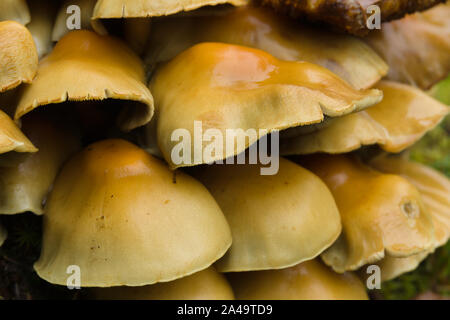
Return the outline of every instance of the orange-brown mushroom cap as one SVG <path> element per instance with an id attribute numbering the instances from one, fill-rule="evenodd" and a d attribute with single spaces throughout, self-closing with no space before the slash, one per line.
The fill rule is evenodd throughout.
<path id="1" fill-rule="evenodd" d="M 376 30 L 367 37 L 365 41 L 386 61 L 389 67 L 388 79 L 405 83 L 425 89 L 429 88 L 446 77 L 450 71 L 450 2 L 446 4 L 442 4 L 424 12 L 409 15 L 399 20 L 382 24 L 380 30 Z"/>
<path id="2" fill-rule="evenodd" d="M 100 288 L 92 289 L 92 294 L 93 298 L 103 300 L 234 300 L 234 295 L 230 285 L 224 276 L 216 271 L 212 266 L 204 270 L 180 279 L 168 282 L 139 287 L 122 287 Z"/>
<path id="3" fill-rule="evenodd" d="M 81 267 L 81 287 L 140 286 L 177 279 L 207 268 L 224 254 L 231 244 L 230 229 L 220 208 L 204 186 L 182 172 L 173 173 L 165 164 L 131 143 L 121 140 L 105 140 L 91 145 L 67 162 L 57 178 L 45 208 L 43 246 L 41 255 L 34 267 L 40 277 L 54 284 L 66 285 L 68 266 L 75 265 Z"/>
<path id="4" fill-rule="evenodd" d="M 59 41 L 52 52 L 40 61 L 37 75 L 33 83 L 25 87 L 15 114 L 16 121 L 39 106 L 61 103 L 67 101 L 86 101 L 110 99 L 127 100 L 117 121 L 122 130 L 128 131 L 148 123 L 153 115 L 153 98 L 145 84 L 145 79 L 143 65 L 139 58 L 124 44 L 118 39 L 108 36 L 101 36 L 89 31 L 81 30 L 69 33 Z"/>
<path id="5" fill-rule="evenodd" d="M 379 261 L 386 255 L 397 257 L 404 257 L 430 250 L 435 244 L 433 221 L 425 206 L 418 190 L 405 179 L 397 175 L 383 174 L 372 169 L 353 157 L 340 155 L 317 155 L 306 159 L 301 163 L 320 177 L 329 187 L 336 201 L 342 219 L 343 231 L 337 241 L 321 255 L 322 259 L 336 271 L 340 273 L 350 270 L 355 270 L 365 264 Z"/>
<path id="6" fill-rule="evenodd" d="M 295 22 L 266 8 L 250 6 L 244 6 L 218 14 L 202 16 L 171 17 L 154 21 L 145 60 L 147 67 L 151 69 L 159 63 L 169 61 L 181 52 L 200 42 L 220 42 L 251 47 L 265 51 L 279 59 L 289 61 L 305 61 L 323 66 L 331 71 L 358 89 L 366 89 L 372 86 L 387 74 L 388 68 L 384 61 L 366 44 L 361 40 L 351 36 L 333 33 L 323 29 Z"/>
<path id="7" fill-rule="evenodd" d="M 241 300 L 367 300 L 368 298 L 364 285 L 357 276 L 349 272 L 342 274 L 337 274 L 325 266 L 318 260 L 311 260 L 286 269 L 261 271 L 232 273 L 227 274 L 235 293 L 236 299 Z"/>
<path id="8" fill-rule="evenodd" d="M 261 138 L 259 128 L 269 132 L 322 122 L 326 116 L 336 117 L 360 110 L 377 103 L 382 99 L 382 93 L 378 90 L 356 90 L 326 68 L 307 62 L 282 61 L 261 50 L 241 46 L 219 43 L 203 43 L 191 47 L 157 70 L 149 85 L 154 96 L 157 114 L 155 117 L 157 141 L 164 157 L 172 168 L 208 163 L 237 155 Z M 172 137 L 176 130 L 188 131 L 195 138 L 195 122 L 200 120 L 205 131 L 209 128 L 219 130 L 223 137 L 227 136 L 227 131 L 242 136 L 242 130 L 255 129 L 258 135 L 249 137 L 242 146 L 236 146 L 232 149 L 226 147 L 227 141 L 223 141 L 223 154 L 205 155 L 201 160 L 193 156 L 204 151 L 204 144 L 192 143 L 189 163 L 174 163 L 171 153 L 179 143 Z"/>
<path id="9" fill-rule="evenodd" d="M 291 137 L 283 140 L 280 146 L 280 152 L 285 155 L 300 154 L 309 154 L 318 152 L 333 153 L 346 153 L 358 149 L 362 146 L 377 144 L 385 151 L 397 153 L 409 147 L 422 138 L 423 135 L 440 123 L 449 112 L 450 108 L 439 102 L 420 90 L 411 86 L 389 81 L 382 81 L 375 87 L 383 91 L 383 100 L 379 103 L 362 111 L 331 120 L 325 127 L 307 134 Z"/>
<path id="10" fill-rule="evenodd" d="M 7 153 L 12 151 L 19 152 L 36 152 L 37 149 L 32 143 L 22 132 L 8 115 L 1 110 L 0 111 L 0 154 Z"/>
<path id="11" fill-rule="evenodd" d="M 0 162 L 0 214 L 17 214 L 29 211 L 39 215 L 44 213 L 43 207 L 47 196 L 59 171 L 66 160 L 74 153 L 81 149 L 81 145 L 79 133 L 68 121 L 56 118 L 52 115 L 46 114 L 47 115 L 37 113 L 25 118 L 22 126 L 23 130 L 34 144 L 40 149 L 36 152 L 25 156 L 10 159 L 4 163 Z"/>
<path id="12" fill-rule="evenodd" d="M 243 164 L 214 165 L 206 168 L 199 168 L 196 175 L 210 191 L 222 209 L 230 225 L 233 242 L 228 252 L 215 264 L 217 269 L 222 272 L 250 271 L 285 268 L 315 258 L 334 242 L 342 231 L 339 213 L 335 202 L 329 190 L 319 178 L 307 170 L 288 160 L 280 158 L 278 172 L 272 176 L 261 175 L 261 165 Z"/>
<path id="13" fill-rule="evenodd" d="M 33 38 L 27 28 L 17 22 L 11 21 L 0 22 L 0 93 L 14 88 L 23 83 L 30 83 L 33 79 L 35 77 L 38 66 L 38 53 Z"/>

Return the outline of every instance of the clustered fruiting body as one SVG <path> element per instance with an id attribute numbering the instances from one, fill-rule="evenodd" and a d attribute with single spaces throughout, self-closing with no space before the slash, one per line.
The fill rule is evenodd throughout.
<path id="1" fill-rule="evenodd" d="M 424 92 L 450 72 L 448 23 L 433 24 L 449 14 L 450 5 L 443 5 L 386 24 L 363 39 L 286 17 L 247 0 L 150 1 L 79 0 L 45 8 L 31 1 L 3 1 L 0 7 L 0 214 L 11 215 L 29 212 L 43 216 L 43 239 L 40 257 L 33 266 L 39 277 L 55 285 L 68 285 L 68 268 L 75 265 L 81 271 L 80 286 L 91 287 L 88 297 L 102 299 L 367 299 L 364 268 L 374 264 L 381 268 L 381 281 L 387 281 L 411 270 L 450 238 L 450 182 L 444 175 L 397 154 L 412 146 L 447 115 L 450 108 Z M 276 173 L 262 174 L 266 164 L 251 155 L 252 146 L 281 132 Z M 198 121 L 202 123 L 201 143 L 193 142 L 181 152 L 182 164 L 173 159 L 179 141 L 173 138 L 177 130 L 196 138 Z M 67 5 L 78 5 L 82 30 L 70 31 L 65 23 Z M 321 10 L 310 12 L 301 6 L 294 9 L 316 21 Z M 264 1 L 283 11 L 293 3 L 281 1 Z M 384 8 L 390 20 L 397 13 L 389 6 Z M 0 246 L 8 232 L 0 225 Z M 276 155 L 278 141 L 271 140 L 271 153 Z M 229 147 L 229 132 L 232 138 L 243 143 Z M 264 134 L 248 135 L 248 131 L 264 129 Z M 399 51 L 403 54 L 406 62 L 397 60 Z M 421 10 L 439 1 L 429 1 Z"/>

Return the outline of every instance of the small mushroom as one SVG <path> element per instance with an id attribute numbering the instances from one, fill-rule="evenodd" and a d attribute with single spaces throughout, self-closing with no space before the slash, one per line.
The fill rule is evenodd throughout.
<path id="1" fill-rule="evenodd" d="M 31 20 L 30 13 L 26 0 L 0 0 L 0 21 L 6 21 L 8 20 L 15 21 L 23 25 L 27 25 Z"/>
<path id="2" fill-rule="evenodd" d="M 406 257 L 427 251 L 434 247 L 435 242 L 433 221 L 425 206 L 418 190 L 405 179 L 397 175 L 385 174 L 376 171 L 361 162 L 355 157 L 340 155 L 317 155 L 302 160 L 301 163 L 322 179 L 330 189 L 336 201 L 342 219 L 343 231 L 336 242 L 321 255 L 323 261 L 337 272 L 342 273 L 346 271 L 358 269 L 365 264 L 377 262 L 386 256 L 401 257 Z"/>
<path id="3" fill-rule="evenodd" d="M 423 252 L 406 257 L 400 258 L 386 255 L 383 259 L 376 263 L 380 268 L 381 281 L 383 282 L 391 280 L 405 273 L 415 270 L 419 265 L 433 250 L 429 250 Z M 362 274 L 366 277 L 366 275 Z"/>
<path id="4" fill-rule="evenodd" d="M 161 1 L 149 0 L 98 0 L 94 10 L 93 19 L 120 18 L 133 18 L 152 17 L 169 15 L 184 11 L 190 11 L 205 6 L 224 4 L 229 4 L 239 6 L 247 4 L 250 0 L 165 0 Z"/>
<path id="5" fill-rule="evenodd" d="M 29 138 L 40 150 L 32 154 L 4 162 L 0 161 L 0 214 L 17 214 L 29 211 L 39 215 L 43 214 L 43 204 L 58 172 L 68 157 L 81 148 L 80 139 L 75 129 L 67 122 L 60 119 L 33 113 L 24 119 L 22 128 L 24 132 Z"/>
<path id="6" fill-rule="evenodd" d="M 33 265 L 39 276 L 51 283 L 65 285 L 67 278 L 66 269 L 72 265 L 79 266 L 81 273 L 81 287 L 141 286 L 178 279 L 205 269 L 222 256 L 231 245 L 231 232 L 222 211 L 205 187 L 189 176 L 181 172 L 173 173 L 164 163 L 127 141 L 117 139 L 100 141 L 89 146 L 66 163 L 57 178 L 46 205 L 44 217 L 43 248 L 39 260 Z"/>
<path id="7" fill-rule="evenodd" d="M 0 109 L 0 154 L 11 152 L 17 152 L 21 153 L 30 152 L 37 152 L 38 149 L 34 146 L 30 140 L 26 137 L 9 116 Z"/>
<path id="8" fill-rule="evenodd" d="M 292 137 L 283 140 L 280 146 L 281 153 L 285 155 L 308 154 L 320 152 L 331 153 L 346 153 L 358 149 L 362 146 L 376 144 L 386 151 L 391 152 L 400 152 L 421 139 L 424 134 L 435 127 L 449 112 L 449 108 L 420 90 L 408 85 L 387 81 L 382 81 L 375 87 L 383 91 L 384 96 L 382 101 L 374 106 L 359 112 L 344 116 L 334 120 L 325 127 L 311 133 Z"/>
<path id="9" fill-rule="evenodd" d="M 384 61 L 366 44 L 361 40 L 351 36 L 330 32 L 320 28 L 305 24 L 301 24 L 276 14 L 272 10 L 250 6 L 245 6 L 219 14 L 210 15 L 199 17 L 183 17 L 175 16 L 157 20 L 153 22 L 145 63 L 151 69 L 161 62 L 169 61 L 181 52 L 200 42 L 221 42 L 257 48 L 271 54 L 280 60 L 295 61 L 305 61 L 318 64 L 330 70 L 348 82 L 357 89 L 366 89 L 372 86 L 387 74 L 388 68 Z"/>
<path id="10" fill-rule="evenodd" d="M 323 122 L 325 116 L 336 117 L 360 110 L 377 103 L 382 99 L 382 92 L 374 89 L 358 91 L 327 69 L 307 62 L 291 62 L 279 60 L 261 50 L 240 46 L 218 43 L 203 43 L 194 46 L 180 54 L 172 60 L 158 69 L 149 86 L 154 95 L 157 112 L 156 123 L 156 134 L 158 145 L 171 168 L 209 163 L 239 154 L 261 137 L 259 129 L 264 129 L 268 132 Z M 200 121 L 204 130 L 210 128 L 219 130 L 224 138 L 230 131 L 241 139 L 244 131 L 257 128 L 257 136 L 249 136 L 242 145 L 232 149 L 226 146 L 226 139 L 223 139 L 223 154 L 206 155 L 200 159 L 193 155 L 204 153 L 203 144 L 192 144 L 190 159 L 181 163 L 174 163 L 170 153 L 179 142 L 173 140 L 172 136 L 175 130 L 186 130 L 195 140 L 195 122 Z M 152 136 L 152 131 L 148 130 L 148 136 Z"/>
<path id="11" fill-rule="evenodd" d="M 235 294 L 237 300 L 367 300 L 368 298 L 364 285 L 361 281 L 355 274 L 348 272 L 341 274 L 337 274 L 325 266 L 319 260 L 311 260 L 286 269 L 262 271 L 233 273 L 227 274 Z"/>
<path id="12" fill-rule="evenodd" d="M 40 106 L 61 103 L 67 101 L 92 101 L 108 99 L 125 100 L 124 105 L 117 121 L 122 130 L 128 131 L 148 123 L 153 116 L 153 98 L 145 84 L 143 65 L 139 58 L 125 45 L 119 40 L 109 36 L 100 36 L 91 31 L 79 30 L 70 33 L 60 40 L 52 52 L 40 61 L 37 75 L 32 84 L 25 86 L 14 118 L 18 120 L 26 114 Z"/>
<path id="13" fill-rule="evenodd" d="M 450 71 L 450 2 L 445 3 L 424 12 L 406 16 L 402 19 L 387 23 L 382 24 L 380 30 L 374 30 L 365 41 L 377 52 L 382 56 L 389 66 L 388 79 L 405 83 L 425 89 L 428 89 L 448 75 Z"/>
<path id="14" fill-rule="evenodd" d="M 169 282 L 161 283 L 139 287 L 122 287 L 98 288 L 92 289 L 92 298 L 102 300 L 234 300 L 234 295 L 230 285 L 224 276 L 216 271 L 212 266 L 204 270 L 183 278 Z"/>
<path id="15" fill-rule="evenodd" d="M 14 88 L 18 86 L 22 83 L 30 83 L 33 79 L 35 77 L 38 66 L 38 55 L 36 47 L 31 34 L 24 26 L 17 22 L 11 21 L 2 21 L 0 24 L 0 93 Z"/>
<path id="16" fill-rule="evenodd" d="M 290 161 L 280 158 L 278 174 L 266 176 L 260 174 L 261 165 L 242 164 L 226 165 L 215 165 L 204 168 L 199 168 L 196 176 L 200 179 L 212 194 L 222 209 L 230 225 L 233 241 L 231 248 L 216 264 L 216 268 L 222 272 L 248 271 L 285 268 L 316 257 L 336 240 L 342 230 L 339 213 L 331 193 L 322 181 L 315 175 Z"/>

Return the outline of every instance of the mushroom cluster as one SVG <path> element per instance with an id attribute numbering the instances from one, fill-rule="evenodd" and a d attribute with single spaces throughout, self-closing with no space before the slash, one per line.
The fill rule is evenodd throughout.
<path id="1" fill-rule="evenodd" d="M 7 246 L 9 229 L 2 225 L 2 218 L 25 213 L 42 216 L 42 245 L 33 271 L 42 279 L 55 286 L 73 286 L 72 270 L 79 270 L 74 286 L 84 288 L 82 296 L 91 299 L 187 300 L 276 299 L 288 300 L 369 299 L 368 270 L 378 269 L 381 283 L 416 269 L 421 262 L 450 239 L 450 179 L 434 169 L 408 159 L 408 150 L 447 116 L 450 107 L 433 96 L 433 87 L 450 74 L 450 5 L 428 0 L 417 7 L 384 6 L 381 30 L 367 30 L 354 15 L 357 1 L 336 0 L 306 1 L 256 0 L 122 0 L 20 1 L 2 0 L 0 7 L 0 246 Z M 336 19 L 327 25 L 316 23 L 325 20 L 335 7 Z"/>

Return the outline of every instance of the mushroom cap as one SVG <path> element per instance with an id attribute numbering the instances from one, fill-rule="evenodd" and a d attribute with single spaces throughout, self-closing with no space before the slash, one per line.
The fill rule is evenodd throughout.
<path id="1" fill-rule="evenodd" d="M 29 211 L 39 215 L 43 214 L 43 204 L 60 169 L 69 156 L 76 152 L 81 148 L 80 137 L 73 127 L 60 119 L 55 119 L 38 114 L 33 114 L 23 120 L 23 130 L 35 145 L 39 148 L 38 152 L 16 159 L 5 164 L 0 163 L 0 214 L 17 214 Z"/>
<path id="2" fill-rule="evenodd" d="M 337 274 L 325 266 L 317 260 L 311 260 L 289 268 L 277 270 L 257 271 L 253 272 L 231 273 L 228 276 L 236 297 L 239 300 L 367 300 L 368 298 L 364 285 L 358 277 L 354 274 L 349 272 L 342 274 Z"/>
<path id="3" fill-rule="evenodd" d="M 30 83 L 33 79 L 36 73 L 38 66 L 38 55 L 36 47 L 31 34 L 26 27 L 17 22 L 11 21 L 0 22 L 0 93 L 14 88 L 23 83 Z"/>
<path id="4" fill-rule="evenodd" d="M 15 21 L 23 25 L 27 24 L 31 21 L 30 12 L 26 0 L 2 0 L 0 3 L 0 21 L 4 21 L 8 20 Z"/>
<path id="5" fill-rule="evenodd" d="M 38 149 L 33 145 L 31 141 L 27 138 L 8 115 L 1 110 L 0 111 L 0 154 L 8 153 L 12 151 L 19 152 L 37 152 Z"/>
<path id="6" fill-rule="evenodd" d="M 95 5 L 98 0 L 65 0 L 58 10 L 55 21 L 53 26 L 51 35 L 51 39 L 56 42 L 60 40 L 63 36 L 70 32 L 67 26 L 67 8 L 72 5 L 77 5 L 80 9 L 81 14 L 80 21 L 81 25 L 81 29 L 91 29 L 91 19 Z"/>
<path id="7" fill-rule="evenodd" d="M 426 251 L 406 257 L 402 258 L 398 258 L 389 256 L 385 256 L 381 261 L 377 262 L 377 264 L 380 268 L 381 280 L 383 282 L 391 280 L 405 273 L 415 270 L 419 265 L 432 251 L 433 250 Z"/>
<path id="8" fill-rule="evenodd" d="M 0 247 L 2 246 L 7 237 L 7 232 L 5 228 L 0 224 Z"/>
<path id="9" fill-rule="evenodd" d="M 442 4 L 424 12 L 406 16 L 400 20 L 382 24 L 381 30 L 374 30 L 365 40 L 387 63 L 389 67 L 388 79 L 410 84 L 419 87 L 423 89 L 427 89 L 447 76 L 450 71 L 450 18 L 450 2 L 446 4 Z"/>
<path id="10" fill-rule="evenodd" d="M 280 146 L 281 153 L 285 155 L 300 154 L 309 154 L 318 152 L 333 153 L 346 153 L 358 149 L 364 145 L 378 144 L 384 150 L 390 152 L 399 152 L 414 144 L 427 132 L 436 126 L 450 112 L 449 108 L 420 90 L 408 85 L 387 81 L 382 81 L 375 87 L 383 91 L 383 100 L 376 105 L 356 113 L 344 116 L 338 119 L 333 119 L 331 123 L 322 129 L 308 134 L 292 137 L 283 141 Z"/>
<path id="11" fill-rule="evenodd" d="M 399 175 L 406 179 L 418 189 L 425 205 L 433 220 L 435 231 L 436 242 L 435 247 L 443 246 L 450 238 L 450 180 L 445 176 L 439 172 L 431 168 L 424 165 L 403 159 L 401 157 L 386 156 L 374 158 L 369 164 L 381 172 Z"/>
<path id="12" fill-rule="evenodd" d="M 384 61 L 364 42 L 354 37 L 343 34 L 337 34 L 290 20 L 265 8 L 246 6 L 232 10 L 221 15 L 212 15 L 204 17 L 172 17 L 154 21 L 153 28 L 149 41 L 149 49 L 145 62 L 151 68 L 158 63 L 170 60 L 181 52 L 195 44 L 208 41 L 221 42 L 257 48 L 263 50 L 279 59 L 289 61 L 305 61 L 318 64 L 332 71 L 358 89 L 366 89 L 372 86 L 387 74 L 388 68 Z"/>
<path id="13" fill-rule="evenodd" d="M 330 71 L 320 66 L 306 62 L 291 62 L 279 60 L 261 50 L 240 46 L 218 43 L 203 43 L 194 46 L 180 54 L 157 71 L 150 83 L 150 88 L 154 95 L 157 112 L 157 141 L 164 157 L 172 168 L 209 163 L 239 154 L 260 138 L 260 128 L 270 132 L 323 121 L 325 115 L 332 117 L 341 116 L 365 108 L 378 102 L 383 98 L 380 90 L 357 91 Z M 225 138 L 227 130 L 235 133 L 238 137 L 242 136 L 242 130 L 254 129 L 258 130 L 258 136 L 250 136 L 241 147 L 236 145 L 233 151 L 226 147 L 224 142 L 224 154 L 206 155 L 200 160 L 193 156 L 203 152 L 204 145 L 195 143 L 191 149 L 191 162 L 176 164 L 171 160 L 171 152 L 178 143 L 172 139 L 173 132 L 178 129 L 185 129 L 194 137 L 194 121 L 201 121 L 204 129 L 211 128 L 219 130 Z"/>
<path id="14" fill-rule="evenodd" d="M 189 11 L 197 9 L 204 6 L 223 4 L 229 4 L 237 6 L 241 6 L 247 4 L 250 0 L 98 0 L 94 10 L 92 19 L 117 18 L 127 18 L 150 17 L 171 15 L 183 11 Z"/>
<path id="15" fill-rule="evenodd" d="M 123 140 L 105 140 L 91 145 L 70 160 L 60 172 L 46 205 L 44 220 L 43 250 L 34 267 L 40 277 L 52 283 L 64 285 L 67 279 L 66 268 L 71 265 L 79 266 L 82 274 L 81 283 L 82 287 L 140 286 L 174 280 L 205 269 L 222 256 L 231 245 L 230 229 L 219 207 L 205 187 L 189 176 L 180 172 L 171 172 L 165 164 L 134 145 Z"/>
<path id="16" fill-rule="evenodd" d="M 199 169 L 198 176 L 214 197 L 224 213 L 231 228 L 233 243 L 229 251 L 215 264 L 217 269 L 222 272 L 248 271 L 285 268 L 316 257 L 336 240 L 341 231 L 340 217 L 334 199 L 325 184 L 315 175 L 290 161 L 280 158 L 278 174 L 269 176 L 260 175 L 260 165 L 215 165 Z"/>
<path id="17" fill-rule="evenodd" d="M 119 40 L 109 36 L 102 36 L 90 31 L 80 30 L 69 33 L 59 41 L 52 52 L 40 61 L 37 75 L 32 84 L 25 87 L 15 115 L 16 120 L 40 106 L 44 105 L 60 103 L 67 101 L 80 101 L 112 99 L 129 100 L 119 116 L 118 123 L 122 130 L 128 131 L 148 123 L 153 115 L 153 99 L 145 83 L 145 79 L 143 65 L 139 58 L 125 45 Z"/>
<path id="18" fill-rule="evenodd" d="M 122 287 L 100 288 L 92 289 L 92 294 L 95 299 L 106 300 L 234 300 L 234 295 L 230 285 L 224 276 L 216 271 L 212 266 L 204 270 L 183 278 L 169 282 L 161 283 L 139 287 Z"/>
<path id="19" fill-rule="evenodd" d="M 405 257 L 429 250 L 433 247 L 435 242 L 432 218 L 428 212 L 417 189 L 405 179 L 400 176 L 380 173 L 363 164 L 354 157 L 339 155 L 318 155 L 305 159 L 301 163 L 322 179 L 329 187 L 336 201 L 342 219 L 343 231 L 336 242 L 321 255 L 322 259 L 336 271 L 340 273 L 351 270 L 355 270 L 363 265 L 381 260 L 386 254 L 395 257 Z"/>

